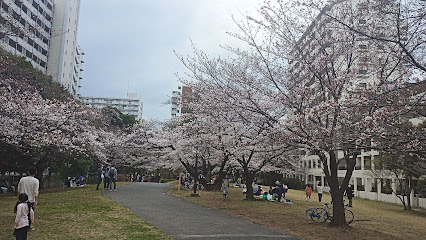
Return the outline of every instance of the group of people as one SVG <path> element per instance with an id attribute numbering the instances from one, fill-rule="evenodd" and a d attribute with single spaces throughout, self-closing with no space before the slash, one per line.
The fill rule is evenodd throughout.
<path id="1" fill-rule="evenodd" d="M 345 191 L 345 195 L 346 195 L 349 201 L 348 207 L 352 207 L 352 200 L 354 196 L 354 191 L 353 187 L 349 184 Z M 322 203 L 322 199 L 324 188 L 321 184 L 321 182 L 319 182 L 317 186 L 318 199 L 320 203 L 321 201 Z M 306 186 L 305 191 L 306 201 L 311 201 L 312 189 L 312 188 L 309 184 L 307 185 Z M 331 192 L 331 189 L 330 190 Z"/>
<path id="2" fill-rule="evenodd" d="M 99 186 L 103 181 L 104 185 L 104 189 L 108 189 L 111 191 L 116 191 L 116 183 L 118 174 L 117 170 L 114 165 L 109 166 L 108 164 L 104 169 L 100 164 L 97 170 L 97 185 L 96 190 L 99 190 Z M 114 184 L 114 188 L 112 190 L 112 184 Z"/>
<path id="3" fill-rule="evenodd" d="M 138 173 L 133 174 L 133 172 L 130 177 L 130 181 L 133 182 L 135 181 L 140 182 L 158 182 L 159 184 L 161 177 L 161 173 L 155 174 L 150 174 L 152 175 L 146 174 L 142 174 L 142 175 Z M 136 180 L 135 178 L 136 176 Z"/>
<path id="4" fill-rule="evenodd" d="M 276 180 L 275 185 L 270 185 L 269 190 L 270 191 L 264 191 L 260 186 L 258 187 L 256 192 L 254 192 L 254 195 L 259 197 L 264 200 L 266 200 L 280 202 L 284 199 L 284 202 L 291 202 L 286 198 L 286 194 L 288 191 L 288 186 L 285 184 L 283 184 Z"/>
<path id="5" fill-rule="evenodd" d="M 286 194 L 288 191 L 288 186 L 285 184 L 283 184 L 276 180 L 275 185 L 270 185 L 269 190 L 270 191 L 266 191 L 262 189 L 262 187 L 255 183 L 253 183 L 253 195 L 263 200 L 266 200 L 280 202 L 281 202 L 283 198 L 285 203 L 290 203 L 290 200 L 286 199 Z M 242 192 L 246 194 L 246 189 L 245 188 Z"/>

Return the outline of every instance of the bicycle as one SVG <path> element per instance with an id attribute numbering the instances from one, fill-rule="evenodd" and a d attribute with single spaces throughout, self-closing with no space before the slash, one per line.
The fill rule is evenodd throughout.
<path id="1" fill-rule="evenodd" d="M 318 223 L 322 223 L 328 220 L 332 215 L 331 210 L 332 208 L 328 205 L 330 204 L 323 204 L 324 207 L 322 207 L 310 208 L 306 210 L 306 216 L 308 220 L 311 220 Z"/>
<path id="2" fill-rule="evenodd" d="M 315 222 L 320 223 L 327 221 L 331 222 L 333 217 L 332 212 L 332 208 L 331 204 L 323 204 L 324 207 L 316 208 L 310 208 L 306 210 L 306 214 L 307 218 Z M 345 216 L 345 220 L 348 225 L 353 222 L 354 219 L 354 215 L 352 211 L 348 209 L 348 204 L 344 204 Z"/>

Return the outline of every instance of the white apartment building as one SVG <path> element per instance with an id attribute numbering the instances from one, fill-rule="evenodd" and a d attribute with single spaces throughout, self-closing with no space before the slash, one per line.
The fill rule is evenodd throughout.
<path id="1" fill-rule="evenodd" d="M 140 95 L 137 93 L 127 93 L 125 98 L 119 98 L 97 97 L 80 97 L 80 99 L 86 106 L 94 108 L 101 109 L 107 106 L 113 107 L 118 109 L 124 114 L 130 115 L 134 116 L 137 120 L 141 120 L 143 111 L 143 104 L 140 99 Z"/>
<path id="2" fill-rule="evenodd" d="M 0 7 L 0 45 L 1 48 L 13 54 L 24 56 L 36 68 L 47 74 L 51 75 L 55 81 L 59 82 L 72 96 L 78 97 L 80 84 L 83 59 L 82 60 L 83 52 L 77 43 L 78 22 L 79 14 L 80 0 L 0 0 Z"/>
<path id="3" fill-rule="evenodd" d="M 47 69 L 50 45 L 54 11 L 54 3 L 50 0 L 2 0 L 0 3 L 0 47 L 5 50 L 13 54 L 24 56 L 27 60 L 31 62 L 34 67 L 40 70 L 44 73 L 47 73 Z"/>
<path id="4" fill-rule="evenodd" d="M 59 82 L 71 95 L 77 98 L 79 93 L 79 89 L 81 77 L 82 65 L 82 56 L 84 54 L 77 42 L 78 24 L 79 18 L 80 0 L 54 0 L 55 5 L 54 10 L 52 29 L 48 63 L 47 66 L 47 73 L 51 75 L 55 81 Z"/>
<path id="5" fill-rule="evenodd" d="M 76 46 L 72 75 L 72 79 L 71 86 L 68 88 L 70 92 L 73 96 L 78 98 L 80 95 L 80 87 L 81 87 L 80 83 L 83 78 L 82 77 L 83 68 L 82 64 L 84 63 L 83 58 L 85 54 L 79 45 Z"/>
<path id="6" fill-rule="evenodd" d="M 378 177 L 375 173 L 374 160 L 378 157 L 379 152 L 372 149 L 363 149 L 356 159 L 355 169 L 349 183 L 354 187 L 355 196 L 367 199 L 392 203 L 401 204 L 397 196 L 390 191 L 398 192 L 400 191 L 396 177 L 391 175 Z M 385 53 L 385 46 L 372 42 L 366 38 L 358 37 L 356 40 L 356 49 L 353 54 L 355 60 L 353 69 L 357 69 L 357 76 L 352 81 L 350 91 L 343 94 L 349 94 L 356 91 L 361 88 L 365 88 L 370 84 L 378 81 L 376 70 L 381 69 L 374 64 L 373 60 L 382 57 L 381 54 Z M 327 36 L 334 34 L 332 28 L 319 24 L 318 25 L 315 20 L 303 35 L 298 41 L 299 49 L 294 53 L 304 55 L 305 59 L 315 59 L 317 53 L 323 48 L 327 48 Z M 302 149 L 301 160 L 301 167 L 306 171 L 302 178 L 306 184 L 310 184 L 315 191 L 319 183 L 328 189 L 328 185 L 326 181 L 322 163 L 317 155 L 312 154 L 308 151 Z M 338 177 L 341 181 L 345 176 L 347 168 L 342 151 L 337 152 L 339 161 L 338 170 Z M 358 19 L 351 19 L 361 28 L 366 27 L 374 21 L 374 16 L 364 15 L 360 14 Z M 298 72 L 302 72 L 307 71 L 303 62 L 294 61 L 290 60 L 291 71 Z M 426 209 L 426 199 L 418 198 L 414 198 L 414 194 L 412 191 L 412 204 Z M 315 82 L 305 76 L 304 82 L 298 83 L 313 89 L 317 86 Z M 355 7 L 358 1 L 343 0 L 339 4 Z M 388 77 L 398 77 L 397 71 Z M 377 28 L 384 28 L 379 24 L 375 23 Z M 316 20 L 319 20 L 322 16 L 321 12 Z M 332 12 L 334 7 L 328 10 Z M 346 56 L 342 56 L 343 61 Z"/>

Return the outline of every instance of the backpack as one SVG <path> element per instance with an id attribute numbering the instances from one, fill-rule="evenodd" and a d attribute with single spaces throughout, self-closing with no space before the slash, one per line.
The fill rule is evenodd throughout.
<path id="1" fill-rule="evenodd" d="M 115 178 L 116 176 L 115 175 L 116 171 L 115 173 L 115 168 L 111 168 L 109 171 L 109 177 L 111 178 Z"/>

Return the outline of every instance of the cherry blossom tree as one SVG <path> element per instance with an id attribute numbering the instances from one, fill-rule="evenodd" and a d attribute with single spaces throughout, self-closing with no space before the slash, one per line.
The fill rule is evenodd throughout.
<path id="1" fill-rule="evenodd" d="M 264 87 L 271 92 L 268 93 L 276 96 L 276 92 L 268 85 L 264 78 L 271 77 L 271 71 L 266 74 L 264 70 L 250 54 L 235 58 L 210 58 L 204 53 L 194 47 L 194 56 L 179 57 L 188 70 L 187 78 L 180 78 L 183 83 L 191 88 L 195 97 L 188 103 L 194 115 L 200 118 L 207 119 L 209 124 L 203 127 L 215 126 L 217 131 L 211 129 L 207 132 L 215 133 L 221 140 L 228 158 L 231 166 L 238 166 L 244 174 L 247 186 L 247 199 L 253 199 L 252 183 L 256 174 L 262 171 L 274 169 L 294 170 L 298 162 L 286 155 L 289 147 L 286 141 L 278 142 L 279 120 L 285 113 L 284 109 L 277 105 L 265 95 Z"/>
<path id="2" fill-rule="evenodd" d="M 32 68 L 31 64 L 1 51 L 0 62 L 0 126 L 2 130 L 0 134 L 0 140 L 6 148 L 22 152 L 24 156 L 28 158 L 30 163 L 36 165 L 40 170 L 48 167 L 61 164 L 61 156 L 72 154 L 85 155 L 103 162 L 111 161 L 107 154 L 108 147 L 113 143 L 122 142 L 124 131 L 120 128 L 113 125 L 104 112 L 89 108 L 76 101 L 49 77 Z M 27 167 L 23 166 L 22 171 Z"/>
<path id="3" fill-rule="evenodd" d="M 239 119 L 237 129 L 245 129 L 244 139 L 262 139 L 262 137 L 247 137 L 252 129 L 263 129 L 255 132 L 264 133 L 273 128 L 281 138 L 282 143 L 295 149 L 303 148 L 318 156 L 322 164 L 326 179 L 330 186 L 334 205 L 332 225 L 345 225 L 343 201 L 343 194 L 353 173 L 356 158 L 362 149 L 371 146 L 372 139 L 381 137 L 389 133 L 389 127 L 401 122 L 401 117 L 419 110 L 424 102 L 424 92 L 406 91 L 389 91 L 389 86 L 398 89 L 405 89 L 409 84 L 422 82 L 424 75 L 415 64 L 407 66 L 402 58 L 407 56 L 394 53 L 391 47 L 380 48 L 382 54 L 376 54 L 367 46 L 374 40 L 364 39 L 357 31 L 350 31 L 330 15 L 339 16 L 339 19 L 354 21 L 352 13 L 360 10 L 349 1 L 334 3 L 318 9 L 308 4 L 302 4 L 298 1 L 290 1 L 274 3 L 267 1 L 259 12 L 260 18 L 247 18 L 247 21 L 235 21 L 242 32 L 230 34 L 246 42 L 251 49 L 243 50 L 230 47 L 225 47 L 238 57 L 232 58 L 210 58 L 196 49 L 193 58 L 180 58 L 190 72 L 189 80 L 183 82 L 197 92 L 197 85 L 190 85 L 191 80 L 199 83 L 198 97 L 205 100 L 198 109 L 223 113 L 233 112 Z M 237 158 L 242 165 L 258 150 L 248 141 L 242 145 L 249 148 L 235 148 L 244 151 Z M 346 162 L 347 170 L 343 181 L 339 182 L 337 171 L 340 161 Z M 417 146 L 418 139 L 412 139 L 407 145 Z M 267 140 L 259 142 L 265 144 Z"/>

